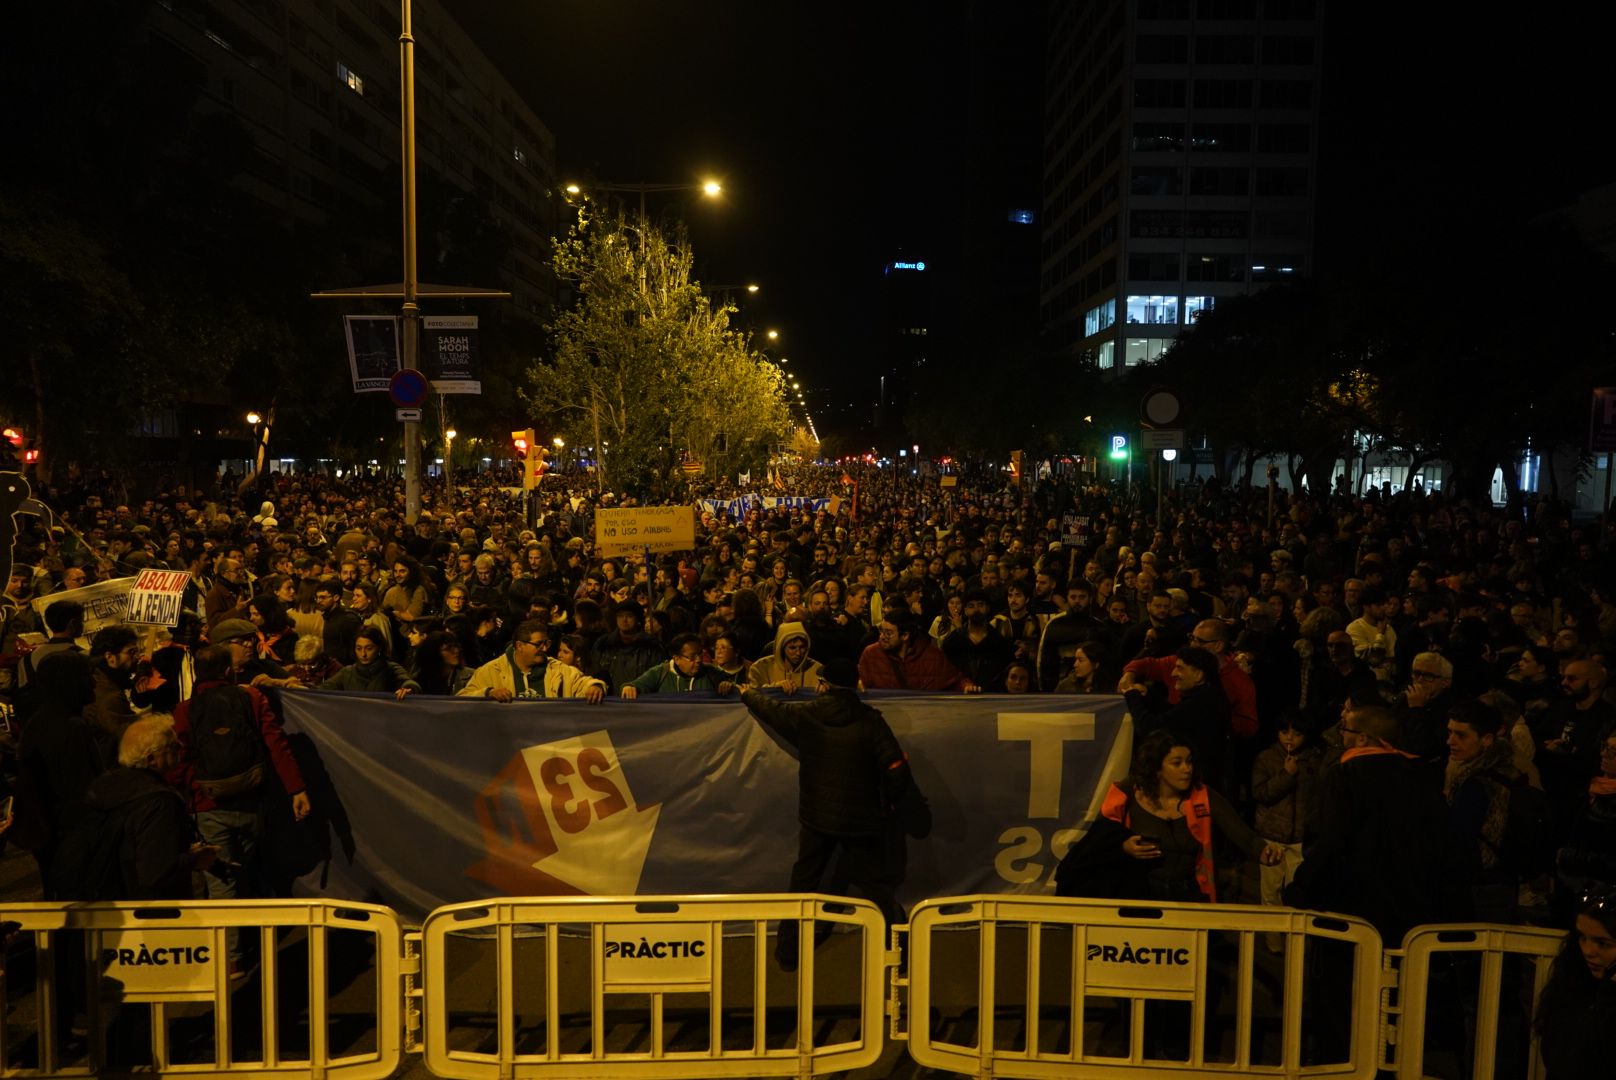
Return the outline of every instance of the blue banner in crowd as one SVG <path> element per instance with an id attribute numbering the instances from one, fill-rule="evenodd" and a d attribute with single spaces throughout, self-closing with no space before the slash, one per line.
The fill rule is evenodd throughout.
<path id="1" fill-rule="evenodd" d="M 798 769 L 790 748 L 755 720 L 737 700 L 694 695 L 667 695 L 593 705 L 564 700 L 507 704 L 447 698 L 289 692 L 283 698 L 288 730 L 309 735 L 331 784 L 313 789 L 326 815 L 351 827 L 353 857 L 337 852 L 327 872 L 304 878 L 304 889 L 335 898 L 376 900 L 416 919 L 437 906 L 500 895 L 590 895 L 744 893 L 784 890 L 796 854 Z M 1111 696 L 931 696 L 871 693 L 903 746 L 934 818 L 930 836 L 907 840 L 905 903 L 930 896 L 1045 890 L 1061 854 L 1096 812 L 1108 782 L 1124 773 L 1132 734 L 1122 698 Z"/>
<path id="2" fill-rule="evenodd" d="M 699 513 L 716 515 L 723 514 L 734 520 L 739 520 L 754 509 L 771 510 L 779 509 L 790 510 L 805 510 L 816 513 L 829 507 L 833 500 L 827 497 L 781 496 L 761 496 L 750 494 L 728 499 L 701 499 L 696 501 L 696 508 Z"/>

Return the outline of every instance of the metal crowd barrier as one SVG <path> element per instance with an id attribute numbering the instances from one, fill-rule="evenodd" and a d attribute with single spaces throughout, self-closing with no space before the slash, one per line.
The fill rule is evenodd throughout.
<path id="1" fill-rule="evenodd" d="M 1383 994 L 1383 1011 L 1387 1017 L 1385 1069 L 1395 1069 L 1398 1080 L 1424 1080 L 1433 1019 L 1450 1029 L 1447 1049 L 1453 1064 L 1475 1080 L 1495 1080 L 1502 1056 L 1510 1080 L 1538 1080 L 1543 1068 L 1529 1026 L 1549 975 L 1551 963 L 1564 942 L 1564 932 L 1532 927 L 1473 924 L 1417 927 L 1404 938 L 1401 949 L 1386 952 L 1387 969 L 1394 974 Z M 1447 998 L 1445 1010 L 1437 997 Z"/>
<path id="2" fill-rule="evenodd" d="M 1114 902 L 1025 897 L 981 896 L 926 901 L 911 911 L 908 936 L 908 1052 L 918 1065 L 981 1077 L 1071 1078 L 1285 1076 L 1371 1078 L 1377 1069 L 1381 950 L 1377 932 L 1361 920 L 1269 907 L 1192 904 L 1119 905 Z M 934 1030 L 944 969 L 956 982 L 964 971 L 975 990 L 954 1014 L 966 1018 L 959 1031 Z M 1336 1019 L 1338 1045 L 1319 1036 L 1332 1025 L 1319 1009 L 1306 1009 L 1307 993 L 1328 979 L 1345 992 L 1329 1007 L 1349 1010 Z M 1279 935 L 1280 955 L 1262 954 L 1268 935 Z"/>
<path id="3" fill-rule="evenodd" d="M 202 1077 L 271 1078 L 314 1075 L 331 1080 L 381 1080 L 397 1071 L 402 1055 L 402 931 L 395 913 L 375 905 L 298 900 L 10 904 L 2 915 L 22 926 L 0 981 L 0 1076 L 11 1078 L 146 1072 Z M 228 958 L 231 932 L 238 934 L 257 968 L 232 979 Z"/>
<path id="4" fill-rule="evenodd" d="M 916 906 L 906 927 L 887 928 L 871 903 L 794 893 L 762 896 L 512 898 L 438 908 L 410 935 L 389 908 L 320 900 L 8 905 L 2 916 L 22 925 L 0 971 L 0 1078 L 73 1077 L 151 1072 L 209 1077 L 382 1080 L 398 1071 L 404 1052 L 421 1050 L 427 1070 L 444 1079 L 806 1077 L 871 1067 L 892 1040 L 905 1040 L 917 1066 L 981 1077 L 1116 1080 L 1165 1075 L 1202 1080 L 1253 1077 L 1369 1079 L 1382 1067 L 1404 1080 L 1423 1080 L 1426 1069 L 1481 1080 L 1542 1074 L 1528 1025 L 1564 933 L 1533 928 L 1478 925 L 1418 927 L 1393 951 L 1361 920 L 1267 906 L 1149 904 L 999 895 L 933 899 Z M 226 960 L 233 930 L 258 958 L 253 973 L 232 979 Z M 797 927 L 797 944 L 777 955 L 780 926 Z"/>
<path id="5" fill-rule="evenodd" d="M 831 897 L 794 894 L 756 896 L 507 899 L 437 908 L 421 927 L 425 1065 L 437 1077 L 482 1080 L 530 1077 L 699 1078 L 815 1075 L 866 1067 L 881 1054 L 884 977 L 888 964 L 883 917 L 871 903 Z M 798 925 L 797 971 L 788 974 L 771 955 L 777 938 L 769 929 L 787 921 Z M 853 977 L 837 986 L 828 960 L 838 953 Z"/>

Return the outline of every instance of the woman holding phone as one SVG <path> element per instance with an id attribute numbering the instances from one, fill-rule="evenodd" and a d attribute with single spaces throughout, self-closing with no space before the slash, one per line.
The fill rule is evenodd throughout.
<path id="1" fill-rule="evenodd" d="M 1283 851 L 1253 832 L 1220 794 L 1200 782 L 1191 748 L 1170 731 L 1160 730 L 1147 735 L 1136 748 L 1129 776 L 1122 785 L 1113 785 L 1101 806 L 1101 816 L 1123 828 L 1106 832 L 1119 839 L 1120 855 L 1131 861 L 1134 873 L 1142 876 L 1141 899 L 1214 902 L 1218 899 L 1213 854 L 1216 835 L 1266 865 L 1278 864 Z"/>

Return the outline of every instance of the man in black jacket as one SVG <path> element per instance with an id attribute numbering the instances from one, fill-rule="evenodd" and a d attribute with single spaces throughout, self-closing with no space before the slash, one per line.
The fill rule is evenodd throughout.
<path id="1" fill-rule="evenodd" d="M 820 888 L 839 851 L 842 858 L 841 877 L 877 905 L 889 922 L 903 919 L 894 894 L 894 882 L 902 876 L 887 866 L 887 834 L 893 810 L 911 782 L 907 759 L 881 713 L 858 698 L 858 670 L 852 662 L 841 658 L 823 666 L 820 678 L 829 688 L 814 700 L 789 704 L 752 689 L 743 690 L 742 700 L 754 716 L 796 748 L 799 760 L 799 852 L 790 877 L 789 891 L 810 892 Z M 776 946 L 776 958 L 785 970 L 795 970 L 798 962 L 798 928 L 795 920 L 783 920 Z"/>
<path id="2" fill-rule="evenodd" d="M 180 764 L 180 745 L 168 718 L 137 719 L 126 727 L 118 747 L 118 766 L 90 783 L 86 798 L 87 816 L 79 826 L 84 835 L 72 835 L 59 852 L 62 899 L 74 900 L 193 900 L 192 871 L 210 868 L 220 849 L 192 840 L 195 834 L 183 797 L 165 782 L 163 774 Z M 102 854 L 115 856 L 117 870 L 107 865 Z"/>

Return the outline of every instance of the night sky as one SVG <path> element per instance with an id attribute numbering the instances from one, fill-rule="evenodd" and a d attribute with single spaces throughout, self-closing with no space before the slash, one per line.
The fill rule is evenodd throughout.
<path id="1" fill-rule="evenodd" d="M 782 330 L 782 352 L 821 401 L 849 401 L 874 358 L 881 267 L 899 253 L 936 262 L 956 247 L 964 165 L 962 73 L 976 48 L 960 3 L 817 3 L 639 0 L 450 0 L 451 9 L 555 133 L 562 178 L 591 175 L 603 181 L 692 181 L 711 172 L 724 180 L 728 194 L 719 208 L 679 195 L 650 203 L 689 221 L 702 281 L 714 286 L 758 280 L 766 291 L 743 307 L 742 324 Z M 1365 233 L 1365 184 L 1382 200 L 1453 199 L 1519 215 L 1562 205 L 1582 189 L 1616 179 L 1608 160 L 1610 91 L 1602 83 L 1604 25 L 1532 23 L 1525 8 L 1492 23 L 1474 7 L 1457 20 L 1442 13 L 1408 14 L 1413 5 L 1335 0 L 1326 20 L 1320 231 L 1321 259 L 1341 245 L 1373 243 L 1373 220 Z M 1008 0 L 975 7 L 1025 29 L 1032 63 L 1041 58 L 1042 3 Z M 822 430 L 839 424 L 816 408 Z"/>
<path id="2" fill-rule="evenodd" d="M 702 281 L 714 287 L 757 281 L 764 291 L 741 304 L 740 324 L 783 334 L 777 351 L 803 380 L 821 428 L 828 387 L 841 388 L 840 404 L 851 400 L 852 373 L 871 362 L 882 266 L 900 250 L 920 259 L 957 196 L 959 144 L 947 136 L 958 108 L 949 107 L 949 73 L 960 63 L 949 26 L 912 5 L 846 7 L 746 2 L 658 3 L 590 0 L 518 5 L 502 0 L 457 0 L 451 7 L 555 133 L 562 177 L 591 176 L 605 182 L 680 182 L 716 174 L 727 186 L 721 205 L 709 205 L 695 193 L 649 197 L 648 210 L 674 213 L 688 221 Z"/>

